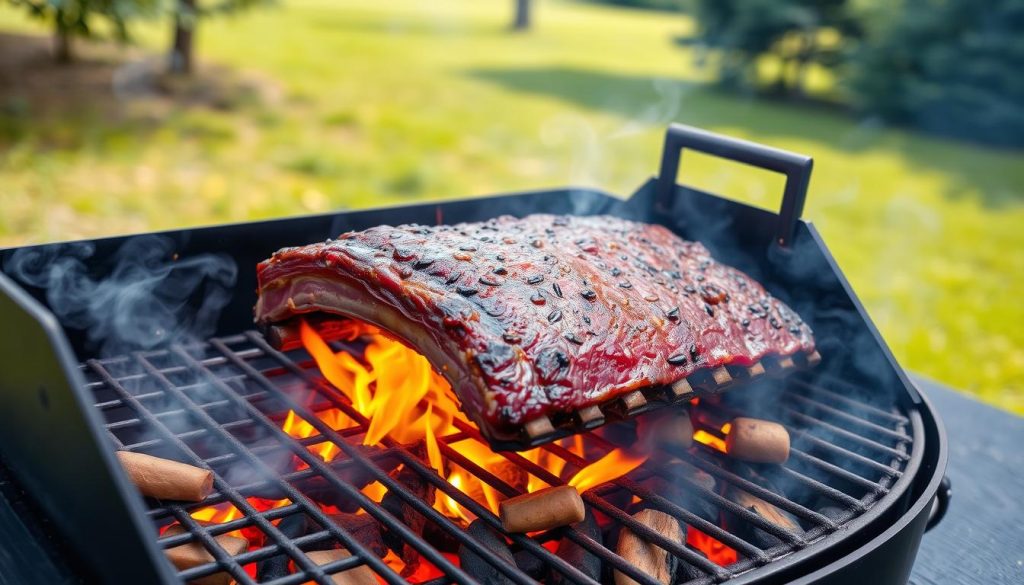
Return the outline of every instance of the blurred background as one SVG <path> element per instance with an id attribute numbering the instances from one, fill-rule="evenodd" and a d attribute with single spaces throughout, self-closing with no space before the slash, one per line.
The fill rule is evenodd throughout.
<path id="1" fill-rule="evenodd" d="M 655 172 L 664 127 L 673 120 L 812 155 L 816 166 L 805 216 L 813 219 L 902 365 L 1019 414 L 1024 409 L 1024 0 L 592 0 L 0 0 L 0 246 L 573 184 L 601 187 L 625 197 Z M 680 181 L 761 206 L 776 208 L 782 183 L 779 177 L 688 153 Z"/>

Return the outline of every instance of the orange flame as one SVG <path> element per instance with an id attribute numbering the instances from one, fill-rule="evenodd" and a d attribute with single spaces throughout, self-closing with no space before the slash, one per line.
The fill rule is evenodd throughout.
<path id="1" fill-rule="evenodd" d="M 446 380 L 434 371 L 424 357 L 402 344 L 386 337 L 375 326 L 363 325 L 362 332 L 371 339 L 364 353 L 365 365 L 356 359 L 347 351 L 334 352 L 312 327 L 303 320 L 299 329 L 303 345 L 313 358 L 324 377 L 350 400 L 355 409 L 369 419 L 369 426 L 363 440 L 363 445 L 375 445 L 388 436 L 400 443 L 406 444 L 423 440 L 426 444 L 429 460 L 433 468 L 443 475 L 443 463 L 435 435 L 455 431 L 451 421 L 457 410 L 457 402 Z M 321 417 L 337 409 L 329 409 L 317 415 Z"/>
<path id="2" fill-rule="evenodd" d="M 469 422 L 458 408 L 458 401 L 446 380 L 432 368 L 426 358 L 371 325 L 355 323 L 344 330 L 353 338 L 360 333 L 368 342 L 361 361 L 346 351 L 335 352 L 314 328 L 302 321 L 300 329 L 303 345 L 313 358 L 324 378 L 349 399 L 355 409 L 370 421 L 362 444 L 375 446 L 387 436 L 402 445 L 423 441 L 429 465 L 461 491 L 496 513 L 505 494 L 476 476 L 444 458 L 436 438 L 456 433 L 455 417 L 464 422 Z M 525 473 L 505 456 L 494 452 L 485 444 L 473 439 L 465 439 L 449 444 L 450 448 L 509 484 L 517 491 L 536 491 L 549 485 L 534 475 Z M 580 471 L 572 480 L 581 492 L 627 473 L 644 462 L 646 456 L 617 449 Z M 534 449 L 518 454 L 558 477 L 566 467 L 566 460 L 545 449 Z M 446 515 L 467 523 L 475 519 L 475 515 L 439 489 L 433 507 Z M 355 423 L 334 408 L 315 413 L 334 428 L 347 428 Z M 289 420 L 297 417 L 290 412 L 286 430 L 290 435 L 305 438 L 316 432 L 300 419 L 289 426 Z M 563 440 L 563 446 L 577 455 L 583 456 L 582 437 Z M 337 453 L 328 441 L 310 450 L 327 459 Z M 383 488 L 369 486 L 362 491 L 372 498 L 383 496 Z"/>
<path id="3" fill-rule="evenodd" d="M 727 436 L 731 428 L 731 422 L 726 422 L 721 427 L 720 431 L 722 436 L 721 437 L 711 432 L 700 429 L 694 431 L 693 436 L 694 440 L 711 447 L 723 453 L 727 452 L 726 442 L 723 437 Z"/>
<path id="4" fill-rule="evenodd" d="M 569 485 L 574 486 L 581 493 L 626 474 L 638 467 L 648 459 L 649 455 L 645 454 L 632 452 L 626 449 L 619 448 L 609 452 L 600 459 L 592 463 L 574 475 L 569 481 Z"/>

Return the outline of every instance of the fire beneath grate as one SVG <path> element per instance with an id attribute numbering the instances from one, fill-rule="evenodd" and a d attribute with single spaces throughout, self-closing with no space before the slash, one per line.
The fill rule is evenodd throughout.
<path id="1" fill-rule="evenodd" d="M 165 550 L 177 555 L 183 582 L 238 583 L 527 583 L 720 583 L 811 545 L 843 526 L 848 527 L 891 489 L 911 455 L 911 424 L 895 407 L 865 403 L 845 382 L 801 374 L 783 381 L 767 380 L 689 407 L 697 441 L 690 446 L 662 442 L 647 462 L 626 474 L 582 492 L 589 516 L 583 523 L 536 533 L 505 534 L 495 510 L 499 501 L 546 486 L 565 485 L 580 470 L 637 442 L 645 423 L 621 423 L 520 454 L 491 452 L 474 426 L 453 415 L 446 431 L 400 444 L 401 429 L 365 445 L 367 436 L 380 432 L 344 393 L 328 382 L 306 350 L 276 351 L 255 331 L 204 343 L 87 362 L 82 367 L 116 448 L 185 462 L 214 471 L 214 494 L 195 504 L 148 501 L 155 536 Z M 736 416 L 754 416 L 783 423 L 793 442 L 785 465 L 742 463 L 722 453 L 723 429 Z M 363 348 L 359 343 L 331 347 L 358 357 Z M 627 553 L 640 547 L 647 565 Z"/>

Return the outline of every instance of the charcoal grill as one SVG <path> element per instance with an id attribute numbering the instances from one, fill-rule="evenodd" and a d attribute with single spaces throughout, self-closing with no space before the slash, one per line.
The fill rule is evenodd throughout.
<path id="1" fill-rule="evenodd" d="M 532 535 L 508 535 L 518 565 L 497 554 L 390 474 L 396 463 L 498 530 L 501 524 L 494 514 L 432 470 L 420 449 L 389 440 L 372 452 L 358 446 L 367 421 L 325 381 L 303 349 L 277 350 L 250 328 L 256 263 L 280 247 L 306 243 L 383 223 L 480 221 L 502 213 L 606 213 L 665 225 L 684 237 L 702 241 L 718 258 L 749 273 L 796 310 L 814 329 L 823 361 L 818 367 L 781 378 L 767 376 L 701 404 L 697 423 L 708 429 L 738 413 L 780 421 L 789 428 L 794 447 L 789 463 L 748 474 L 705 445 L 672 449 L 658 456 L 674 465 L 649 465 L 583 494 L 610 534 L 624 527 L 668 552 L 687 567 L 685 583 L 906 582 L 922 533 L 940 520 L 948 501 L 948 489 L 941 489 L 946 460 L 945 433 L 926 399 L 917 392 L 889 352 L 813 226 L 800 219 L 811 168 L 811 159 L 673 124 L 668 130 L 660 173 L 625 200 L 591 189 L 565 189 L 165 232 L 175 243 L 175 258 L 222 252 L 237 262 L 240 282 L 209 338 L 117 355 L 101 355 L 86 333 L 56 320 L 45 291 L 0 275 L 0 313 L 10 332 L 0 340 L 0 471 L 11 496 L 46 519 L 35 533 L 46 545 L 45 560 L 73 581 L 115 583 L 180 583 L 224 572 L 240 583 L 330 583 L 336 573 L 365 564 L 386 583 L 405 580 L 347 530 L 330 521 L 310 484 L 365 511 L 394 539 L 413 548 L 435 568 L 429 584 L 476 582 L 439 541 L 471 551 L 515 584 L 558 577 L 569 583 L 597 582 L 543 544 L 567 538 L 602 561 L 601 583 L 616 570 L 645 585 L 657 582 L 615 553 L 615 547 L 572 527 Z M 779 215 L 675 184 L 681 150 L 698 150 L 787 175 Z M 163 503 L 141 499 L 115 462 L 114 448 L 162 455 L 216 471 L 215 493 L 198 504 Z M 667 539 L 629 515 L 639 505 L 657 508 L 737 551 L 737 562 L 721 567 L 684 543 Z M 485 441 L 472 425 L 460 423 L 456 434 L 438 438 L 443 456 L 508 497 L 519 492 L 451 447 L 457 441 Z M 750 493 L 797 519 L 799 531 L 780 527 L 724 496 L 724 486 Z M 430 530 L 415 531 L 389 506 L 370 500 L 358 487 L 375 479 L 401 504 L 425 517 Z M 161 550 L 194 541 L 211 551 L 214 561 L 176 573 Z M 579 467 L 614 446 L 610 433 L 587 432 L 587 443 L 597 454 L 583 458 L 556 443 L 541 447 Z M 98 278 L 111 269 L 110 260 L 128 237 L 90 241 L 89 270 Z M 259 535 L 255 546 L 233 558 L 215 543 L 216 536 L 242 529 Z M 218 503 L 234 505 L 240 516 L 212 526 L 197 522 L 189 513 Z M 283 431 L 280 422 L 289 409 L 316 428 L 312 436 L 297 440 Z M 353 556 L 317 567 L 302 551 L 342 545 Z M 508 452 L 507 461 L 553 486 L 564 481 L 519 454 Z M 359 424 L 335 431 L 314 414 L 322 408 L 339 408 Z M 6 272 L 15 253 L 60 254 L 66 243 L 1 251 L 0 260 Z M 655 479 L 685 485 L 685 503 L 650 487 Z M 700 470 L 717 480 L 713 490 L 675 474 L 679 468 Z M 309 446 L 332 442 L 341 454 L 328 464 L 310 452 Z M 254 577 L 255 568 L 274 562 L 294 565 L 294 572 Z M 303 461 L 303 469 L 280 470 L 271 464 L 279 455 Z M 250 502 L 252 496 L 287 502 L 261 512 Z M 183 534 L 158 538 L 158 529 L 176 521 L 186 529 Z M 296 536 L 282 527 L 300 515 L 309 529 Z M 729 524 L 707 519 L 709 507 Z M 237 478 L 239 464 L 252 472 Z M 628 434 L 630 420 L 616 425 Z"/>

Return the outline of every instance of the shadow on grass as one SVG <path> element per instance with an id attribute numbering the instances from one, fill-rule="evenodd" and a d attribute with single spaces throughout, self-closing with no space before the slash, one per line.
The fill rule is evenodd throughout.
<path id="1" fill-rule="evenodd" d="M 104 148 L 123 144 L 124 139 L 143 138 L 175 121 L 174 130 L 183 137 L 195 136 L 215 141 L 235 138 L 235 132 L 225 116 L 182 116 L 187 112 L 204 111 L 226 113 L 246 108 L 255 111 L 264 102 L 267 91 L 253 80 L 243 79 L 229 70 L 218 67 L 202 67 L 193 78 L 177 78 L 164 74 L 162 59 L 134 49 L 81 41 L 76 44 L 76 61 L 63 65 L 54 62 L 48 37 L 0 33 L 0 149 L 24 145 L 44 149 Z"/>
<path id="2" fill-rule="evenodd" d="M 740 127 L 757 136 L 757 140 L 771 144 L 775 136 L 817 142 L 848 153 L 868 151 L 883 152 L 904 159 L 911 165 L 927 171 L 943 173 L 952 179 L 945 195 L 953 199 L 970 187 L 982 194 L 985 204 L 992 207 L 1024 205 L 1024 189 L 1008 187 L 1024 183 L 1024 157 L 1021 152 L 987 149 L 976 145 L 920 136 L 904 131 L 895 131 L 870 121 L 859 121 L 838 112 L 834 107 L 811 103 L 788 104 L 755 96 L 726 93 L 714 87 L 681 80 L 619 74 L 568 67 L 477 69 L 466 72 L 469 77 L 493 83 L 509 90 L 551 96 L 579 106 L 649 123 L 676 121 L 703 127 Z M 650 116 L 651 112 L 671 112 L 668 116 Z M 1006 175 L 1010 168 L 1016 181 Z"/>

